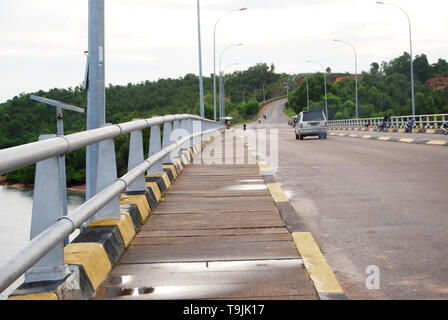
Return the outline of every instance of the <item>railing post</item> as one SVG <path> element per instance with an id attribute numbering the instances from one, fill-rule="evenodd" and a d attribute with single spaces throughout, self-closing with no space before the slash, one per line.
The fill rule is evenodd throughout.
<path id="1" fill-rule="evenodd" d="M 162 150 L 161 145 L 161 140 L 160 127 L 161 126 L 157 125 L 151 127 L 150 137 L 149 152 L 148 157 L 150 157 L 155 154 L 156 154 Z M 159 174 L 163 173 L 163 166 L 162 162 L 159 161 L 158 163 L 152 165 L 148 172 L 148 174 Z"/>
<path id="2" fill-rule="evenodd" d="M 166 148 L 167 147 L 172 143 L 171 139 L 173 123 L 169 122 L 165 122 L 164 125 L 163 131 L 163 135 L 162 148 Z M 167 154 L 162 161 L 163 164 L 170 164 L 173 162 L 171 156 L 171 154 Z"/>
<path id="3" fill-rule="evenodd" d="M 129 157 L 128 160 L 128 171 L 130 171 L 139 165 L 144 161 L 143 138 L 141 129 L 130 133 Z M 144 193 L 146 188 L 144 175 L 142 175 L 125 189 L 127 193 L 137 193 L 135 192 Z M 135 121 L 140 119 L 134 119 Z"/>
<path id="4" fill-rule="evenodd" d="M 63 211 L 62 190 L 65 186 L 61 185 L 60 172 L 60 166 L 59 157 L 55 157 L 36 163 L 34 194 L 30 236 L 30 241 L 58 220 L 63 216 Z M 69 273 L 68 266 L 64 264 L 64 243 L 61 242 L 41 259 L 30 269 L 25 274 L 25 283 L 45 281 L 63 280 Z M 56 135 L 44 135 L 39 137 L 39 141 L 56 137 Z"/>
<path id="5" fill-rule="evenodd" d="M 117 180 L 117 173 L 116 158 L 114 140 L 112 139 L 100 141 L 98 151 L 98 177 L 96 189 L 98 194 L 99 193 Z M 93 219 L 94 220 L 120 219 L 121 215 L 119 202 L 119 198 L 118 196 L 113 199 L 105 206 L 97 212 Z M 111 126 L 107 124 L 102 127 Z"/>
<path id="6" fill-rule="evenodd" d="M 196 134 L 201 132 L 204 130 L 205 124 L 207 122 L 203 122 L 202 120 L 193 120 L 193 133 Z M 192 147 L 195 148 L 200 144 L 202 140 L 200 134 L 192 139 Z M 193 158 L 193 163 L 197 164 L 201 164 L 202 162 L 202 153 L 199 154 Z"/>

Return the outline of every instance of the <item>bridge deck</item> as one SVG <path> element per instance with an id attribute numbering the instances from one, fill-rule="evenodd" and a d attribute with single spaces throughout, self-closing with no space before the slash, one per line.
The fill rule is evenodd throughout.
<path id="1" fill-rule="evenodd" d="M 317 294 L 307 274 L 297 249 L 260 174 L 257 164 L 247 164 L 247 149 L 245 164 L 225 165 L 192 164 L 187 167 L 166 194 L 156 211 L 150 218 L 110 274 L 97 291 L 95 299 L 317 299 Z M 203 150 L 203 160 L 210 160 L 210 148 L 217 143 L 224 143 L 221 136 Z"/>

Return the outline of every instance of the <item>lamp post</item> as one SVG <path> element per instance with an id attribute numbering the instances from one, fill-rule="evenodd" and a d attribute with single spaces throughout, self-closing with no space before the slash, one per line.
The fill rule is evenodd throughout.
<path id="1" fill-rule="evenodd" d="M 344 43 L 348 45 L 353 49 L 355 57 L 355 83 L 356 101 L 356 118 L 358 121 L 358 82 L 357 63 L 357 54 L 354 46 L 348 42 L 346 41 L 335 39 L 332 41 Z"/>
<path id="2" fill-rule="evenodd" d="M 89 0 L 88 5 L 89 16 L 88 21 L 89 26 L 88 31 L 88 62 L 85 86 L 87 90 L 87 130 L 99 128 L 105 124 L 105 7 L 104 0 Z M 98 170 L 98 156 L 99 144 L 86 146 L 86 200 L 88 200 L 96 194 Z"/>
<path id="3" fill-rule="evenodd" d="M 214 121 L 216 121 L 217 112 L 216 111 L 216 30 L 218 23 L 221 19 L 221 18 L 227 14 L 238 11 L 244 11 L 248 9 L 246 8 L 239 8 L 241 9 L 236 9 L 228 11 L 221 15 L 218 19 L 215 24 L 214 31 L 214 45 L 213 43 L 214 51 L 214 74 L 213 72 L 214 78 Z"/>
<path id="4" fill-rule="evenodd" d="M 309 112 L 310 107 L 309 102 L 309 83 L 306 76 L 305 75 L 303 76 L 305 81 L 306 81 L 307 98 L 307 109 Z M 296 75 L 292 78 L 293 83 L 295 79 L 295 78 L 299 76 L 301 74 L 298 74 Z"/>
<path id="5" fill-rule="evenodd" d="M 197 6 L 198 26 L 198 41 L 199 61 L 199 77 L 200 97 L 200 115 L 203 119 L 205 117 L 204 104 L 204 93 L 203 88 L 202 67 L 202 59 L 201 38 L 200 17 L 200 4 L 199 0 L 197 0 Z"/>
<path id="6" fill-rule="evenodd" d="M 225 78 L 225 70 L 230 69 L 228 68 L 234 67 L 238 65 L 239 65 L 239 63 L 235 63 L 235 64 L 230 65 L 223 69 L 224 76 L 223 74 L 224 78 L 222 89 L 223 97 L 222 107 L 223 105 L 223 115 L 225 118 L 225 83 L 228 79 Z"/>
<path id="7" fill-rule="evenodd" d="M 241 43 L 237 43 L 239 44 L 234 44 L 227 47 L 223 50 L 220 56 L 220 118 L 222 122 L 223 114 L 224 110 L 223 109 L 223 103 L 222 98 L 223 90 L 222 75 L 223 77 L 222 64 L 222 58 L 225 52 L 232 47 L 240 46 L 244 45 Z"/>
<path id="8" fill-rule="evenodd" d="M 408 20 L 409 28 L 410 51 L 410 60 L 411 80 L 411 88 L 412 108 L 412 114 L 415 119 L 415 109 L 414 82 L 413 61 L 412 39 L 412 35 L 411 24 L 410 18 L 406 11 L 401 7 L 393 3 L 386 3 L 378 1 L 375 3 L 383 5 L 391 5 L 396 7 L 400 9 L 406 16 Z"/>
<path id="9" fill-rule="evenodd" d="M 325 97 L 325 101 L 326 115 L 328 121 L 328 107 L 327 96 L 326 79 L 326 71 L 321 63 L 315 61 L 309 60 L 306 62 L 313 63 L 320 65 L 324 73 L 324 85 Z"/>
<path id="10" fill-rule="evenodd" d="M 305 82 L 306 80 L 307 95 L 307 110 L 309 111 L 310 108 L 309 103 L 309 84 L 306 76 L 304 76 Z"/>

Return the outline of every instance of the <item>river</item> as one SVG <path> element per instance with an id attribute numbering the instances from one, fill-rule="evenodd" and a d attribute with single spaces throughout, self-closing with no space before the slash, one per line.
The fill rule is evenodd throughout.
<path id="1" fill-rule="evenodd" d="M 23 189 L 11 188 L 4 186 L 0 186 L 0 266 L 5 264 L 16 253 L 24 247 L 28 243 L 30 234 L 31 218 L 33 198 L 33 189 Z M 69 213 L 81 205 L 85 200 L 84 192 L 69 191 L 67 196 L 68 200 L 68 211 Z M 15 288 L 23 282 L 24 276 L 17 280 L 12 286 L 2 293 L 0 293 L 0 300 L 4 300 Z"/>

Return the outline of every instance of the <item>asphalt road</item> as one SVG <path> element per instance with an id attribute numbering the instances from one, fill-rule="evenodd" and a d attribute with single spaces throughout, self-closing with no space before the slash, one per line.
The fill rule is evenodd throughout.
<path id="1" fill-rule="evenodd" d="M 305 221 L 319 244 L 347 295 L 351 299 L 448 299 L 448 217 L 447 213 L 448 203 L 448 147 L 357 139 L 331 136 L 326 141 L 309 137 L 302 141 L 296 140 L 292 129 L 287 129 L 288 116 L 282 114 L 283 102 L 274 103 L 266 113 L 269 117 L 260 124 L 251 124 L 247 128 L 278 128 L 279 165 L 275 174 L 296 210 Z M 368 289 L 365 282 L 371 274 L 367 269 L 371 267 L 379 271 L 379 289 Z M 438 139 L 435 134 L 427 139 Z M 425 140 L 426 135 L 417 135 Z"/>

